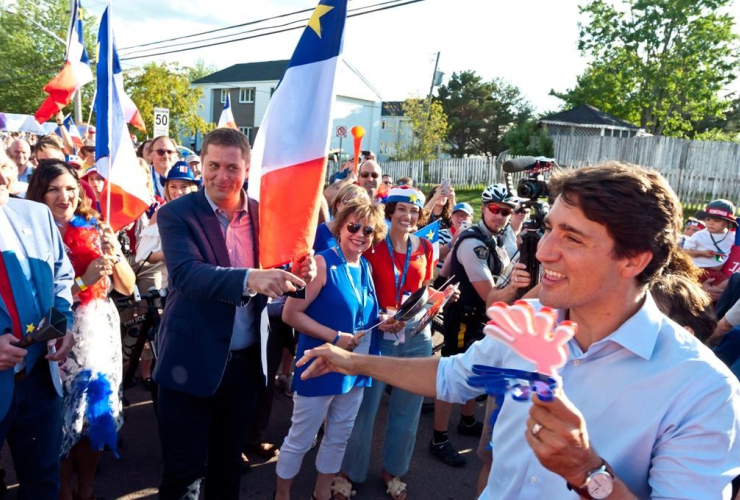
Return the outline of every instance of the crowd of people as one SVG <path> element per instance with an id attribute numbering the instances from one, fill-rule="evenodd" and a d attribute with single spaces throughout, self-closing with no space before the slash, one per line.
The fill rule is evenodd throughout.
<path id="1" fill-rule="evenodd" d="M 367 150 L 354 173 L 350 162 L 327 180 L 312 252 L 279 269 L 259 269 L 259 204 L 246 195 L 251 151 L 246 135 L 231 129 L 218 129 L 205 136 L 200 154 L 180 159 L 176 143 L 165 135 L 140 143 L 135 173 L 147 182 L 154 203 L 139 219 L 116 234 L 106 223 L 100 204 L 106 182 L 96 169 L 94 134 L 76 147 L 68 136 L 12 137 L 0 151 L 0 322 L 0 442 L 8 442 L 19 483 L 18 499 L 95 499 L 94 480 L 101 454 L 116 453 L 123 419 L 123 374 L 130 362 L 138 364 L 140 379 L 155 395 L 163 471 L 158 495 L 164 499 L 198 499 L 204 482 L 205 498 L 237 499 L 249 450 L 277 458 L 274 497 L 350 500 L 369 474 L 374 431 L 384 427 L 381 476 L 390 499 L 405 500 L 414 487 L 405 482 L 411 463 L 423 409 L 434 409 L 433 436 L 427 448 L 442 466 L 463 467 L 467 462 L 448 433 L 454 405 L 460 405 L 456 433 L 480 437 L 477 498 L 737 498 L 740 472 L 740 249 L 734 203 L 716 199 L 684 222 L 681 204 L 663 177 L 642 167 L 614 163 L 551 174 L 548 184 L 551 208 L 544 221 L 536 255 L 543 271 L 535 275 L 519 258 L 520 236 L 530 213 L 505 184 L 492 184 L 481 191 L 479 205 L 458 201 L 449 178 L 429 187 L 426 196 L 410 177 L 393 179 Z M 578 324 L 553 400 L 512 401 L 505 393 L 490 394 L 469 381 L 477 364 L 533 372 L 533 365 L 484 333 L 488 306 L 519 300 Z M 144 314 L 146 304 L 119 312 L 113 299 L 152 289 L 168 289 L 155 344 L 131 359 L 139 327 L 121 328 L 132 315 Z M 292 395 L 291 427 L 280 447 L 263 442 L 277 387 Z M 67 332 L 50 342 L 24 342 L 55 310 L 67 319 Z M 292 491 L 306 452 L 318 445 L 315 486 L 310 492 Z M 416 233 L 431 222 L 439 223 L 439 242 L 434 243 Z M 423 320 L 442 295 L 450 300 L 433 322 Z M 421 296 L 418 314 L 400 319 L 399 311 Z M 389 393 L 387 419 L 377 419 L 380 402 Z M 476 420 L 476 401 L 486 401 L 486 419 Z"/>

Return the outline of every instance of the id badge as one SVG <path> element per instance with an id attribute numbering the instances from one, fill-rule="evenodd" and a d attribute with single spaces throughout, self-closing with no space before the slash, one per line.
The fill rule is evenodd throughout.
<path id="1" fill-rule="evenodd" d="M 392 341 L 396 343 L 405 343 L 405 338 L 406 326 L 396 334 L 388 332 L 384 332 L 383 339 Z"/>

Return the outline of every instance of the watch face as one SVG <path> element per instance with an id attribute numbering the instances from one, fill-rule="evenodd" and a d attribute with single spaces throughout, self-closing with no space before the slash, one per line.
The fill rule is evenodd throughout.
<path id="1" fill-rule="evenodd" d="M 607 471 L 599 471 L 590 476 L 587 486 L 588 494 L 594 499 L 599 500 L 607 498 L 612 493 L 613 487 L 613 478 Z"/>

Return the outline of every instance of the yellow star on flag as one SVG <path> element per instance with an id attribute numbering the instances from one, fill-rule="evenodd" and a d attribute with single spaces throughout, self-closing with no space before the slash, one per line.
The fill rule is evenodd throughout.
<path id="1" fill-rule="evenodd" d="M 319 4 L 313 12 L 307 26 L 314 30 L 318 37 L 321 38 L 321 29 L 320 18 L 334 8 L 334 7 Z"/>
<path id="2" fill-rule="evenodd" d="M 431 241 L 434 236 L 434 231 L 432 230 L 430 230 L 428 234 L 427 232 L 427 239 Z"/>
<path id="3" fill-rule="evenodd" d="M 28 324 L 26 327 L 26 333 L 28 334 L 32 333 L 35 327 L 33 324 Z"/>

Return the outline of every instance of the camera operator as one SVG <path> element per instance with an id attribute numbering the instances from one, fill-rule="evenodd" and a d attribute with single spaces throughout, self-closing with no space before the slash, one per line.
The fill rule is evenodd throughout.
<path id="1" fill-rule="evenodd" d="M 444 314 L 444 332 L 445 344 L 441 352 L 443 357 L 464 353 L 471 344 L 483 338 L 483 326 L 486 321 L 486 301 L 490 293 L 498 301 L 511 302 L 515 299 L 519 289 L 529 287 L 530 279 L 522 264 L 516 264 L 510 282 L 502 288 L 496 288 L 498 279 L 509 264 L 509 256 L 503 244 L 503 232 L 509 224 L 513 208 L 518 205 L 504 184 L 493 184 L 484 190 L 481 197 L 481 221 L 459 235 L 449 258 L 449 276 L 454 276 L 460 287 L 460 300 L 446 307 Z M 451 466 L 463 466 L 466 462 L 449 441 L 447 431 L 453 404 L 435 400 L 434 434 L 430 447 L 430 452 Z M 461 407 L 461 420 L 456 429 L 460 434 L 480 436 L 484 424 L 475 421 L 473 399 Z"/>

